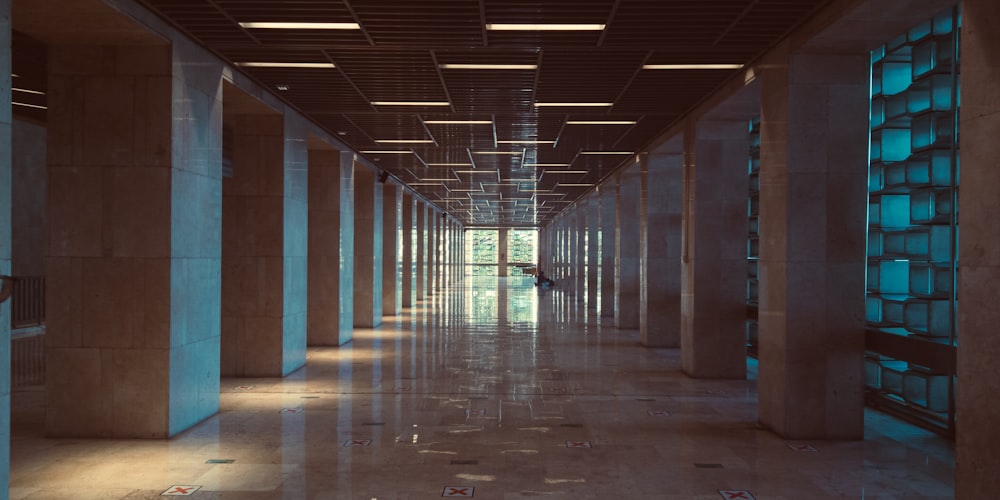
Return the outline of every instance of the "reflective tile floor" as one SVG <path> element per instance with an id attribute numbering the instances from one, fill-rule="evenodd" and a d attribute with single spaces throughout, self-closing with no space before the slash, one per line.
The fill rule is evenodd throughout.
<path id="1" fill-rule="evenodd" d="M 41 390 L 13 394 L 11 498 L 79 499 L 152 498 L 167 496 L 238 499 L 427 499 L 440 497 L 598 499 L 886 499 L 953 498 L 954 451 L 950 442 L 871 410 L 866 414 L 866 440 L 855 442 L 788 442 L 756 426 L 756 383 L 752 381 L 693 380 L 680 373 L 679 350 L 640 348 L 637 331 L 620 331 L 559 289 L 539 293 L 525 279 L 470 278 L 387 320 L 380 328 L 355 331 L 355 341 L 340 348 L 310 348 L 306 367 L 283 379 L 223 379 L 220 413 L 170 441 L 44 439 Z"/>

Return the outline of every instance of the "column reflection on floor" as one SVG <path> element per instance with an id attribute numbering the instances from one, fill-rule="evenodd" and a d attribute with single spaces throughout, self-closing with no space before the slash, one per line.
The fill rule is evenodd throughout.
<path id="1" fill-rule="evenodd" d="M 867 413 L 865 442 L 787 442 L 757 427 L 756 380 L 694 380 L 681 374 L 679 350 L 641 348 L 638 330 L 621 330 L 561 288 L 537 289 L 529 278 L 468 277 L 415 304 L 373 329 L 356 329 L 352 343 L 339 347 L 309 348 L 306 367 L 285 378 L 223 378 L 220 413 L 170 441 L 46 439 L 40 426 L 45 404 L 40 390 L 14 393 L 11 498 L 149 498 L 168 492 L 189 492 L 203 497 L 251 499 L 308 498 L 418 499 L 446 496 L 509 498 L 545 495 L 554 498 L 798 498 L 951 498 L 954 455 L 951 443 L 875 412 Z"/>

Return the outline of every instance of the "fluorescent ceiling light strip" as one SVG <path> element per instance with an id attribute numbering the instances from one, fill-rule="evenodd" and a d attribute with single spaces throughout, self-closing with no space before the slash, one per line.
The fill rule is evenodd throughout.
<path id="1" fill-rule="evenodd" d="M 364 150 L 360 153 L 369 154 L 411 154 L 413 150 Z"/>
<path id="2" fill-rule="evenodd" d="M 554 144 L 556 141 L 542 140 L 498 140 L 497 143 L 500 144 Z"/>
<path id="3" fill-rule="evenodd" d="M 595 185 L 592 183 L 558 183 L 558 186 L 563 187 L 563 186 L 568 187 L 589 187 Z"/>
<path id="4" fill-rule="evenodd" d="M 377 106 L 450 106 L 450 103 L 445 101 L 372 101 L 371 104 Z"/>
<path id="5" fill-rule="evenodd" d="M 235 62 L 236 66 L 245 67 L 279 68 L 333 68 L 336 66 L 332 63 L 326 62 Z"/>
<path id="6" fill-rule="evenodd" d="M 642 69 L 651 70 L 682 70 L 705 69 L 740 69 L 744 66 L 741 64 L 648 64 L 642 66 Z"/>
<path id="7" fill-rule="evenodd" d="M 524 163 L 523 166 L 526 167 L 533 167 L 537 168 L 544 167 L 567 167 L 571 165 L 567 163 Z"/>
<path id="8" fill-rule="evenodd" d="M 31 104 L 16 102 L 11 102 L 12 105 L 14 105 L 32 108 L 41 109 L 47 109 L 47 107 L 45 106 Z"/>
<path id="9" fill-rule="evenodd" d="M 408 184 L 408 185 L 413 186 L 442 186 L 442 184 L 438 182 L 413 182 Z"/>
<path id="10" fill-rule="evenodd" d="M 477 151 L 472 154 L 479 155 L 522 155 L 523 153 L 519 151 L 515 152 L 493 151 Z"/>
<path id="11" fill-rule="evenodd" d="M 387 139 L 383 140 L 375 140 L 376 143 L 395 144 L 424 144 L 433 143 L 433 141 L 428 139 Z"/>
<path id="12" fill-rule="evenodd" d="M 474 166 L 470 163 L 427 163 L 426 165 L 429 167 L 471 167 Z"/>
<path id="13" fill-rule="evenodd" d="M 421 179 L 421 181 L 428 182 L 455 182 L 459 181 L 459 179 L 453 178 L 423 178 L 425 179 Z"/>
<path id="14" fill-rule="evenodd" d="M 301 29 L 324 30 L 359 30 L 361 26 L 357 23 L 314 22 L 240 22 L 239 25 L 244 28 L 257 29 Z"/>
<path id="15" fill-rule="evenodd" d="M 609 107 L 614 104 L 611 102 L 537 102 L 533 104 L 536 107 Z"/>
<path id="16" fill-rule="evenodd" d="M 45 95 L 45 92 L 33 90 L 18 88 L 12 88 L 11 90 L 15 92 L 19 92 L 38 95 Z"/>
<path id="17" fill-rule="evenodd" d="M 464 174 L 483 174 L 483 173 L 487 174 L 496 175 L 498 171 L 494 170 L 454 170 L 455 173 Z"/>
<path id="18" fill-rule="evenodd" d="M 451 64 L 441 64 L 438 66 L 442 69 L 454 69 L 477 70 L 533 70 L 537 69 L 537 64 L 463 64 L 453 63 Z"/>
<path id="19" fill-rule="evenodd" d="M 570 120 L 565 123 L 568 125 L 633 125 L 637 123 L 636 121 L 632 120 Z"/>
<path id="20" fill-rule="evenodd" d="M 494 123 L 490 120 L 425 120 L 424 123 L 427 124 L 445 124 L 466 125 L 464 124 L 473 125 L 491 125 Z"/>
<path id="21" fill-rule="evenodd" d="M 605 24 L 592 23 L 588 24 L 527 24 L 505 23 L 486 23 L 486 29 L 493 31 L 601 31 L 607 28 Z"/>
<path id="22" fill-rule="evenodd" d="M 581 151 L 580 154 L 587 155 L 631 155 L 635 152 L 628 151 Z"/>
<path id="23" fill-rule="evenodd" d="M 587 170 L 546 170 L 544 174 L 584 174 L 589 173 Z"/>

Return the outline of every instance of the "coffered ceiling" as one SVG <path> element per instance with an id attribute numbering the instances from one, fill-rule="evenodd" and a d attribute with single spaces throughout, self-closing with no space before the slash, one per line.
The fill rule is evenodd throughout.
<path id="1" fill-rule="evenodd" d="M 469 226 L 534 226 L 543 224 L 654 139 L 696 103 L 824 4 L 826 0 L 142 0 L 144 4 L 259 81 L 385 170 Z M 723 69 L 682 69 L 687 65 L 723 65 Z M 325 23 L 263 25 L 254 23 Z"/>

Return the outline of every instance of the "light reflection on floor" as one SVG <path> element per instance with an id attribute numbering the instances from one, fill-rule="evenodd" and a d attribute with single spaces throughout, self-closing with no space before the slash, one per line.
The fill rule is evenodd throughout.
<path id="1" fill-rule="evenodd" d="M 866 413 L 866 441 L 790 443 L 756 426 L 756 381 L 692 380 L 681 374 L 678 350 L 640 348 L 637 331 L 622 331 L 562 289 L 538 291 L 527 278 L 475 278 L 440 292 L 375 329 L 357 329 L 353 343 L 337 348 L 309 348 L 307 366 L 285 378 L 223 378 L 220 413 L 170 441 L 43 439 L 43 399 L 39 390 L 13 394 L 11 498 L 154 498 L 176 486 L 198 486 L 191 496 L 202 498 L 267 499 L 278 498 L 410 499 L 437 498 L 450 491 L 474 493 L 475 498 L 602 498 L 715 499 L 744 490 L 759 499 L 892 498 L 951 498 L 954 454 L 949 442 L 875 412 Z"/>

